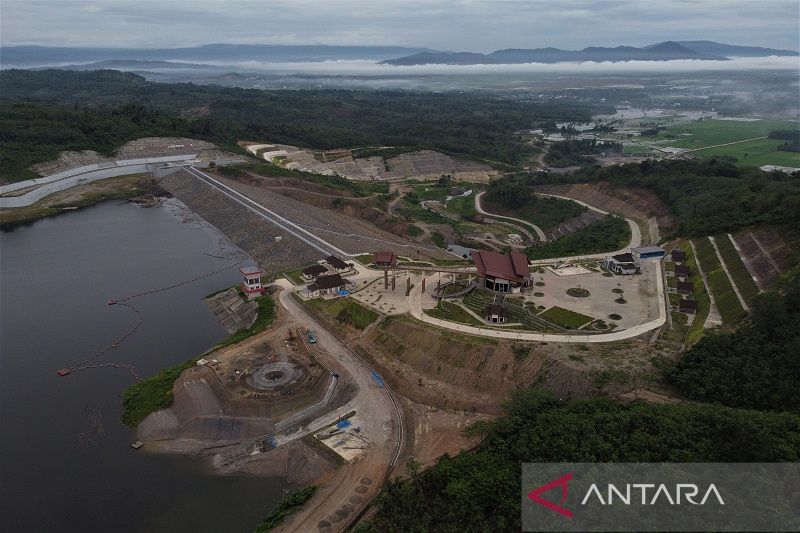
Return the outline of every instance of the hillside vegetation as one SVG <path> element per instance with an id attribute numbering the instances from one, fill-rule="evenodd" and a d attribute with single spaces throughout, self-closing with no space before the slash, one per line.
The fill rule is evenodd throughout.
<path id="1" fill-rule="evenodd" d="M 556 400 L 551 393 L 536 389 L 517 391 L 506 406 L 507 414 L 493 422 L 477 426 L 486 439 L 473 451 L 462 453 L 455 457 L 443 457 L 430 469 L 420 472 L 413 465 L 407 478 L 390 481 L 376 501 L 378 513 L 358 531 L 432 531 L 455 532 L 520 531 L 521 462 L 722 462 L 797 461 L 800 457 L 800 417 L 795 415 L 739 411 L 726 408 L 680 405 L 655 405 L 639 402 L 621 404 L 606 400 Z"/>
<path id="2" fill-rule="evenodd" d="M 604 218 L 554 241 L 550 241 L 540 245 L 527 248 L 526 253 L 529 258 L 533 260 L 591 254 L 614 251 L 622 248 L 630 242 L 631 234 L 630 227 L 624 219 L 613 215 L 609 215 Z"/>
<path id="3" fill-rule="evenodd" d="M 708 334 L 704 337 L 667 370 L 667 377 L 683 394 L 694 400 L 721 404 L 727 406 L 782 411 L 800 412 L 800 311 L 800 279 L 796 278 L 787 283 L 781 292 L 764 293 L 755 298 L 750 322 L 731 333 Z"/>
<path id="4" fill-rule="evenodd" d="M 546 230 L 551 228 L 563 221 L 581 214 L 588 209 L 584 206 L 573 201 L 535 195 L 531 189 L 527 187 L 523 178 L 511 176 L 490 182 L 487 192 L 482 198 L 483 206 L 487 211 L 526 220 Z"/>
<path id="5" fill-rule="evenodd" d="M 639 164 L 587 168 L 563 175 L 535 173 L 522 175 L 527 184 L 603 182 L 629 187 L 642 187 L 653 190 L 676 217 L 677 224 L 673 229 L 674 234 L 682 236 L 705 236 L 763 224 L 782 225 L 800 227 L 800 180 L 781 172 L 766 173 L 754 168 L 740 168 L 719 159 L 685 161 L 665 160 L 647 160 Z"/>

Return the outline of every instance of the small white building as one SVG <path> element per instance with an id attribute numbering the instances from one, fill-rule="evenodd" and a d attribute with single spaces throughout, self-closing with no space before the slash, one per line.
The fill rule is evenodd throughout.
<path id="1" fill-rule="evenodd" d="M 313 298 L 325 295 L 337 295 L 339 291 L 348 289 L 352 283 L 346 279 L 342 278 L 340 274 L 331 274 L 320 276 L 312 283 L 305 288 L 305 298 Z"/>
<path id="2" fill-rule="evenodd" d="M 638 266 L 637 266 L 631 253 L 625 253 L 607 257 L 603 260 L 603 267 L 609 271 L 618 274 L 627 275 L 636 274 L 639 270 Z"/>
<path id="3" fill-rule="evenodd" d="M 487 322 L 494 323 L 504 323 L 506 320 L 505 311 L 502 305 L 498 304 L 491 304 L 486 306 L 485 313 Z"/>

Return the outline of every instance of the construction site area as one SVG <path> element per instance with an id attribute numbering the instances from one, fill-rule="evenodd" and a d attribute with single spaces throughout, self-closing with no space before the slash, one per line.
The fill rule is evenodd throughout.
<path id="1" fill-rule="evenodd" d="M 706 326 L 700 276 L 689 278 L 681 266 L 699 270 L 707 259 L 682 258 L 671 249 L 720 247 L 720 254 L 739 250 L 746 270 L 758 270 L 757 291 L 781 275 L 780 252 L 787 243 L 767 233 L 751 232 L 659 247 L 660 231 L 676 223 L 652 194 L 633 188 L 611 190 L 602 183 L 540 186 L 530 194 L 569 210 L 569 215 L 540 226 L 525 213 L 499 211 L 479 182 L 492 176 L 489 168 L 433 152 L 362 158 L 349 151 L 313 152 L 282 145 L 246 144 L 249 152 L 282 168 L 314 172 L 318 177 L 271 175 L 182 163 L 149 175 L 171 199 L 164 207 L 185 211 L 186 222 L 213 225 L 227 246 L 241 251 L 243 282 L 206 297 L 205 304 L 235 341 L 212 348 L 180 373 L 172 389 L 173 405 L 145 416 L 135 431 L 142 451 L 184 454 L 204 460 L 216 473 L 282 477 L 295 485 L 319 485 L 313 500 L 285 521 L 285 531 L 341 531 L 357 523 L 388 478 L 400 475 L 411 458 L 425 465 L 475 445 L 478 437 L 464 435 L 464 427 L 501 414 L 503 400 L 516 389 L 538 384 L 565 396 L 650 394 L 669 397 L 652 378 L 654 354 L 669 358 L 678 350 L 678 327 Z M 564 257 L 530 260 L 527 253 L 612 217 L 617 216 L 628 240 L 621 249 Z M 196 158 L 197 151 L 215 148 L 175 139 L 167 148 Z M 125 153 L 156 149 L 145 140 L 128 146 Z M 275 307 L 270 321 L 261 316 L 266 300 Z M 86 164 L 89 160 L 64 157 L 63 165 Z M 744 283 L 738 283 L 743 300 L 753 295 Z M 699 284 L 686 293 L 688 279 Z"/>
<path id="2" fill-rule="evenodd" d="M 354 180 L 385 180 L 411 178 L 434 178 L 444 174 L 450 174 L 461 180 L 470 181 L 484 181 L 498 174 L 488 165 L 468 160 L 458 159 L 432 150 L 422 150 L 386 158 L 379 156 L 362 156 L 357 149 L 344 149 L 328 151 L 318 151 L 287 145 L 250 142 L 241 142 L 242 146 L 256 157 L 288 169 L 315 173 L 322 175 L 335 175 Z M 379 147 L 378 151 L 391 149 L 393 147 Z"/>

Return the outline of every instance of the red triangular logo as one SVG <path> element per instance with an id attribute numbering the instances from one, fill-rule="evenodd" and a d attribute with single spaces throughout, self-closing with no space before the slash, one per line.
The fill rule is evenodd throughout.
<path id="1" fill-rule="evenodd" d="M 573 473 L 571 472 L 559 478 L 554 480 L 533 490 L 528 493 L 528 498 L 539 504 L 568 518 L 572 518 L 573 513 L 568 509 L 550 501 L 543 499 L 540 495 L 545 492 L 557 487 L 561 487 L 561 495 L 560 504 L 564 504 L 568 495 L 568 483 L 573 477 Z"/>

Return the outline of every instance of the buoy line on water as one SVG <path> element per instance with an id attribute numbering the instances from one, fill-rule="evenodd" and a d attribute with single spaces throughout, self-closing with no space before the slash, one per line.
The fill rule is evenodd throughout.
<path id="1" fill-rule="evenodd" d="M 132 363 L 94 363 L 108 352 L 118 347 L 135 333 L 143 325 L 143 313 L 129 302 L 134 299 L 174 289 L 206 278 L 238 266 L 247 260 L 246 256 L 226 266 L 196 277 L 168 286 L 142 292 L 116 299 L 108 299 L 108 305 L 126 307 L 135 313 L 137 320 L 135 325 L 122 336 L 95 353 L 75 364 L 57 370 L 57 374 L 63 377 L 80 370 L 104 368 L 120 368 L 127 369 L 137 381 L 141 379 Z"/>

